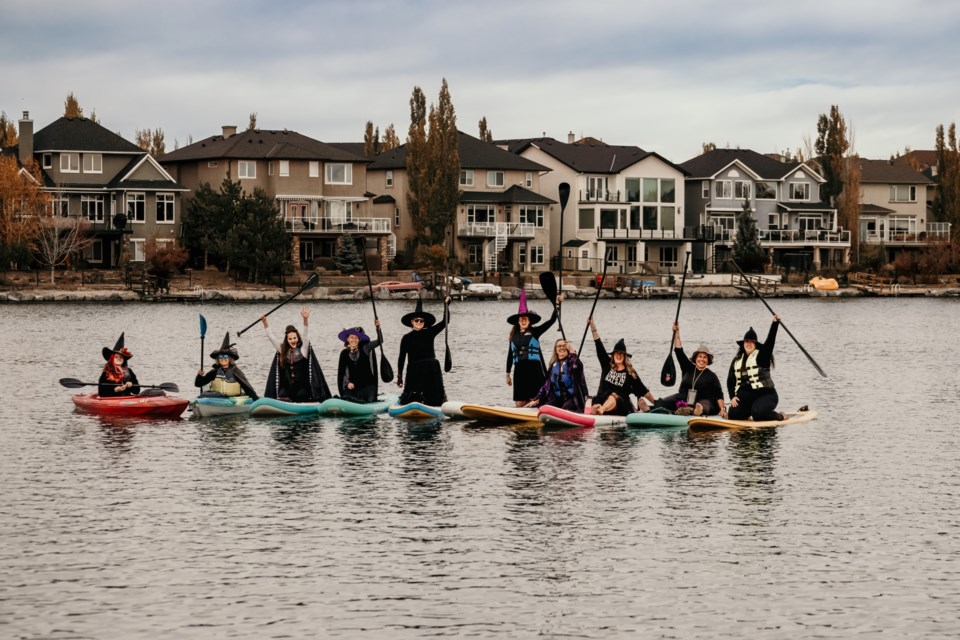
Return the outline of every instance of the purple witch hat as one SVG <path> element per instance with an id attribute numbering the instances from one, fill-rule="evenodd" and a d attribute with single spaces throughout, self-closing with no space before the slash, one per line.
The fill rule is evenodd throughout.
<path id="1" fill-rule="evenodd" d="M 528 317 L 531 326 L 539 322 L 542 318 L 535 312 L 528 309 L 527 305 L 525 289 L 521 288 L 520 292 L 518 312 L 508 317 L 507 320 L 508 324 L 517 324 L 520 317 L 524 316 Z"/>

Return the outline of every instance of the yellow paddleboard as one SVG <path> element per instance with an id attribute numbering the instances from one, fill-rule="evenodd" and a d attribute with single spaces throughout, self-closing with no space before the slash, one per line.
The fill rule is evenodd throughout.
<path id="1" fill-rule="evenodd" d="M 464 404 L 459 408 L 463 414 L 468 417 L 480 421 L 500 423 L 537 422 L 538 409 L 534 407 L 530 408 L 522 407 L 502 407 L 468 404 Z"/>
<path id="2" fill-rule="evenodd" d="M 760 421 L 756 422 L 751 420 L 729 420 L 717 417 L 699 417 L 691 418 L 688 424 L 689 431 L 729 430 L 744 429 L 752 429 L 804 423 L 811 421 L 816 418 L 817 412 L 812 410 L 786 413 L 787 420 L 781 421 Z"/>

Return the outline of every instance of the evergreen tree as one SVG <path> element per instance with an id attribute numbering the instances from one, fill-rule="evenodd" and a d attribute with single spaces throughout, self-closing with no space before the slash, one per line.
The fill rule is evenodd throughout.
<path id="1" fill-rule="evenodd" d="M 221 248 L 234 269 L 244 274 L 250 282 L 265 282 L 271 277 L 282 273 L 284 263 L 290 259 L 291 245 L 290 237 L 286 230 L 275 201 L 262 189 L 257 186 L 251 195 L 243 194 L 239 200 L 232 203 L 239 213 L 232 223 Z"/>
<path id="2" fill-rule="evenodd" d="M 239 182 L 232 182 L 229 178 L 225 178 L 219 191 L 214 191 L 209 183 L 201 183 L 185 210 L 182 217 L 181 233 L 183 242 L 193 258 L 203 257 L 203 269 L 212 263 L 224 266 L 222 260 L 225 256 L 223 252 L 223 245 L 237 211 L 237 204 L 243 195 Z"/>
<path id="3" fill-rule="evenodd" d="M 737 214 L 737 231 L 733 248 L 733 256 L 736 263 L 746 272 L 762 272 L 768 261 L 768 257 L 765 251 L 760 245 L 756 223 L 753 217 L 749 201 L 745 198 L 741 214 Z"/>
<path id="4" fill-rule="evenodd" d="M 421 204 L 423 200 L 427 182 L 427 177 L 429 170 L 428 161 L 426 123 L 427 119 L 426 102 L 425 96 L 419 86 L 415 86 L 410 101 L 410 108 L 411 120 L 406 143 L 407 149 L 407 156 L 406 160 L 408 185 L 407 202 L 409 211 L 417 238 L 422 237 L 426 226 Z"/>
<path id="5" fill-rule="evenodd" d="M 936 151 L 937 155 L 937 189 L 934 208 L 938 220 L 952 223 L 951 229 L 954 236 L 960 235 L 960 150 L 958 146 L 955 123 L 951 123 L 944 140 L 944 125 L 939 125 L 937 129 Z"/>
<path id="6" fill-rule="evenodd" d="M 847 136 L 847 128 L 846 123 L 837 105 L 832 105 L 829 116 L 825 114 L 820 114 L 818 120 L 818 137 L 815 144 L 815 152 L 820 158 L 823 174 L 826 181 L 823 187 L 824 201 L 834 204 L 836 199 L 843 190 L 843 174 L 846 154 L 850 147 L 850 142 Z"/>
<path id="7" fill-rule="evenodd" d="M 363 257 L 357 247 L 355 239 L 348 233 L 344 232 L 338 239 L 336 250 L 334 257 L 334 265 L 344 274 L 350 274 L 364 269 L 364 262 Z"/>

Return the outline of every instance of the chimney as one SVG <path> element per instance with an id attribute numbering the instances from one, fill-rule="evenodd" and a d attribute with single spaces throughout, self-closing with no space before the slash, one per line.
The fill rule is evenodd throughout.
<path id="1" fill-rule="evenodd" d="M 226 139 L 236 134 L 237 130 L 237 125 L 223 125 L 222 128 L 222 135 L 224 139 Z"/>
<path id="2" fill-rule="evenodd" d="M 23 111 L 22 117 L 19 121 L 19 157 L 20 163 L 24 166 L 29 166 L 33 163 L 34 143 L 33 121 L 29 118 L 29 111 Z"/>
<path id="3" fill-rule="evenodd" d="M 568 144 L 573 144 L 575 141 L 575 135 L 572 131 L 568 133 Z"/>

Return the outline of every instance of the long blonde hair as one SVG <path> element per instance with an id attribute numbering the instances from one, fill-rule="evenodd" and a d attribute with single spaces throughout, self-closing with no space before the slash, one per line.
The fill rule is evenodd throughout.
<path id="1" fill-rule="evenodd" d="M 625 369 L 632 378 L 638 379 L 639 377 L 634 368 L 631 361 L 630 357 L 624 352 L 624 363 Z M 614 371 L 616 367 L 613 357 L 615 352 L 610 353 L 610 363 L 609 368 Z"/>
<path id="2" fill-rule="evenodd" d="M 559 359 L 557 355 L 557 346 L 561 344 L 565 344 L 567 342 L 564 338 L 556 339 L 551 359 L 547 368 L 549 372 L 553 367 L 557 363 Z M 568 358 L 571 352 L 568 348 Z"/>

